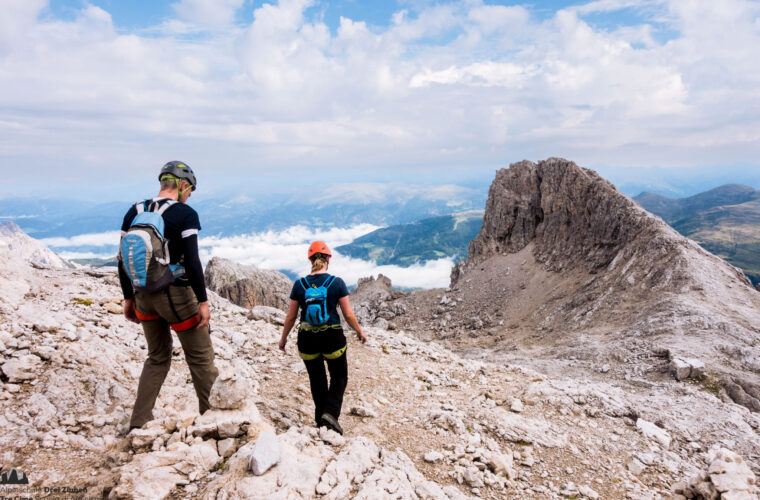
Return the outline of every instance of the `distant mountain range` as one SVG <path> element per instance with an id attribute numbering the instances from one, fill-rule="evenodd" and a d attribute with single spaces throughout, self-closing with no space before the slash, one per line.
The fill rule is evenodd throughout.
<path id="1" fill-rule="evenodd" d="M 408 266 L 420 262 L 454 256 L 457 261 L 467 256 L 469 242 L 476 237 L 482 224 L 483 210 L 474 210 L 454 214 L 423 219 L 412 223 L 382 228 L 361 237 L 349 244 L 335 248 L 342 254 L 365 260 L 374 260 L 380 265 L 390 265 Z"/>
<path id="2" fill-rule="evenodd" d="M 486 192 L 454 185 L 423 186 L 363 183 L 359 184 L 342 184 L 289 193 L 268 193 L 245 192 L 229 198 L 191 199 L 190 204 L 198 211 L 205 236 L 230 236 L 272 230 L 280 230 L 297 225 L 312 227 L 343 227 L 361 223 L 368 223 L 382 226 L 407 223 L 428 217 L 481 208 L 485 205 Z M 65 237 L 118 230 L 129 206 L 141 197 L 137 195 L 134 200 L 98 203 L 69 200 L 28 198 L 0 198 L 0 221 L 12 221 L 33 238 Z M 143 193 L 147 197 L 155 193 Z"/>
<path id="3" fill-rule="evenodd" d="M 659 216 L 683 235 L 696 241 L 707 250 L 721 257 L 730 263 L 742 269 L 755 285 L 760 283 L 760 191 L 744 185 L 729 184 L 686 198 L 670 198 L 650 193 L 643 193 L 633 198 L 645 209 Z"/>

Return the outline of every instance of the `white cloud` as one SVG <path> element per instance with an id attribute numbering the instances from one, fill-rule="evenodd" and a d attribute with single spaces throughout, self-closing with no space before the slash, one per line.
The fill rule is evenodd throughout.
<path id="1" fill-rule="evenodd" d="M 451 271 L 454 262 L 452 258 L 444 258 L 406 267 L 402 267 L 394 265 L 384 265 L 380 266 L 373 262 L 337 255 L 330 267 L 330 272 L 340 276 L 350 285 L 356 284 L 359 278 L 383 274 L 391 279 L 393 286 L 402 287 L 425 288 L 440 288 L 449 286 Z M 309 273 L 309 268 L 302 268 L 302 274 Z"/>
<path id="2" fill-rule="evenodd" d="M 110 253 L 104 252 L 75 252 L 64 251 L 56 253 L 63 258 L 68 260 L 83 259 L 95 259 L 112 258 L 116 257 L 117 253 L 115 252 Z"/>
<path id="3" fill-rule="evenodd" d="M 93 246 L 97 247 L 102 246 L 118 246 L 120 239 L 121 231 L 108 231 L 110 232 L 82 234 L 71 237 L 54 237 L 41 239 L 40 241 L 47 246 L 57 248 L 63 248 L 81 246 Z"/>
<path id="4" fill-rule="evenodd" d="M 334 32 L 313 13 L 314 0 L 283 0 L 256 6 L 247 25 L 234 25 L 235 12 L 250 5 L 238 0 L 183 0 L 174 4 L 177 16 L 156 29 L 124 33 L 103 9 L 86 3 L 72 21 L 50 20 L 42 0 L 3 0 L 0 21 L 0 107 L 5 111 L 0 127 L 0 160 L 6 185 L 40 174 L 58 183 L 104 182 L 126 171 L 148 177 L 167 157 L 181 157 L 193 165 L 208 165 L 218 176 L 233 179 L 252 170 L 284 172 L 292 166 L 399 169 L 425 167 L 504 165 L 512 161 L 561 155 L 585 164 L 687 164 L 756 162 L 760 151 L 760 100 L 756 99 L 760 78 L 760 3 L 743 0 L 595 1 L 539 18 L 527 7 L 492 6 L 480 0 L 425 4 L 394 15 L 390 26 L 379 27 L 343 17 Z M 623 10 L 642 16 L 619 29 L 598 28 L 585 15 Z M 196 24 L 225 27 L 197 36 Z"/>
<path id="5" fill-rule="evenodd" d="M 310 264 L 307 258 L 308 245 L 315 240 L 324 240 L 332 250 L 333 254 L 330 265 L 330 271 L 344 279 L 349 285 L 356 284 L 358 278 L 381 273 L 391 278 L 395 286 L 428 288 L 448 286 L 453 259 L 447 258 L 405 268 L 393 265 L 378 266 L 375 262 L 351 258 L 342 254 L 334 249 L 378 228 L 369 224 L 361 224 L 346 228 L 334 228 L 323 231 L 296 226 L 284 230 L 222 238 L 216 237 L 201 238 L 199 244 L 202 261 L 206 262 L 213 257 L 222 257 L 244 264 L 266 269 L 287 270 L 300 275 L 309 274 Z"/>

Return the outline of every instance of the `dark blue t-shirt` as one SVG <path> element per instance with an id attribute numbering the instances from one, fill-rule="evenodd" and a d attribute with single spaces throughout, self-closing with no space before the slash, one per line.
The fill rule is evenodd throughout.
<path id="1" fill-rule="evenodd" d="M 327 290 L 327 310 L 329 314 L 329 318 L 326 324 L 340 324 L 340 318 L 337 312 L 337 306 L 339 299 L 349 295 L 347 287 L 344 281 L 337 276 L 333 282 Z M 291 291 L 290 298 L 298 302 L 300 307 L 300 320 L 305 323 L 305 291 L 300 280 L 296 280 Z M 319 274 L 312 274 L 305 277 L 309 285 L 321 286 L 331 276 L 327 273 L 321 273 Z"/>

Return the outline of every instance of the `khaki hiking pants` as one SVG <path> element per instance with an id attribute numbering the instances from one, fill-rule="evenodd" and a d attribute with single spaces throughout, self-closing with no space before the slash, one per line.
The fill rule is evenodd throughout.
<path id="1" fill-rule="evenodd" d="M 209 407 L 208 399 L 211 388 L 219 372 L 214 364 L 214 354 L 208 327 L 195 328 L 200 319 L 198 313 L 198 301 L 191 287 L 172 286 L 160 291 L 151 293 L 137 293 L 135 297 L 136 314 L 141 321 L 148 348 L 148 357 L 144 364 L 138 387 L 136 400 L 130 422 L 130 427 L 139 427 L 153 419 L 152 410 L 162 385 L 170 368 L 172 353 L 172 339 L 170 328 L 176 332 L 182 346 L 199 402 L 199 410 L 202 415 Z"/>

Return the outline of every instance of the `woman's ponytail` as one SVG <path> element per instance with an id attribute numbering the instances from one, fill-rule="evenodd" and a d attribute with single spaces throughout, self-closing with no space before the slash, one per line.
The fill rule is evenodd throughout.
<path id="1" fill-rule="evenodd" d="M 311 272 L 313 273 L 321 270 L 326 268 L 328 264 L 329 258 L 327 255 L 320 253 L 315 253 L 310 259 L 312 263 Z"/>

